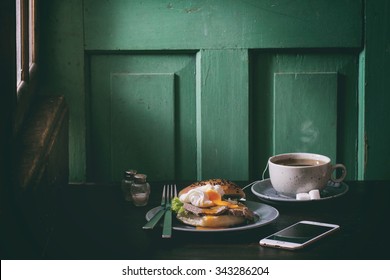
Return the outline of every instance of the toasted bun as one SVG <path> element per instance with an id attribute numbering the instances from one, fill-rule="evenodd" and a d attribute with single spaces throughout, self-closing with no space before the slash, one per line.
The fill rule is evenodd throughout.
<path id="1" fill-rule="evenodd" d="M 215 216 L 208 216 L 210 215 L 202 216 L 197 216 L 193 214 L 187 214 L 185 215 L 179 214 L 178 213 L 177 218 L 184 223 L 189 225 L 198 227 L 219 228 L 224 228 L 236 226 L 245 222 L 246 220 L 244 217 L 240 216 L 225 215 Z"/>
<path id="2" fill-rule="evenodd" d="M 186 193 L 192 189 L 203 186 L 208 184 L 213 185 L 220 185 L 223 189 L 226 197 L 227 196 L 241 198 L 245 198 L 245 194 L 241 188 L 241 187 L 230 181 L 221 179 L 209 179 L 211 180 L 206 180 L 197 182 L 190 185 L 183 189 L 179 192 L 179 196 L 185 193 Z"/>

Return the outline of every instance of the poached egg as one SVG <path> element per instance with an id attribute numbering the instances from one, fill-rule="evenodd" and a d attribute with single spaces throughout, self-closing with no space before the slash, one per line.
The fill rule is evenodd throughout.
<path id="1" fill-rule="evenodd" d="M 223 188 L 219 185 L 214 185 L 208 184 L 196 188 L 191 190 L 184 194 L 180 195 L 179 200 L 184 203 L 189 203 L 195 206 L 199 207 L 203 207 L 222 206 L 220 205 L 227 206 L 230 208 L 235 208 L 239 205 L 226 201 L 222 201 L 222 197 L 224 194 Z"/>

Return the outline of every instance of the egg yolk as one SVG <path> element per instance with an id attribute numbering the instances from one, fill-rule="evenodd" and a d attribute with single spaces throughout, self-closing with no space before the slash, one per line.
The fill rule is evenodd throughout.
<path id="1" fill-rule="evenodd" d="M 238 206 L 238 205 L 231 203 L 227 201 L 222 201 L 221 196 L 219 193 L 213 190 L 209 190 L 205 192 L 208 196 L 209 200 L 213 202 L 215 205 L 222 206 L 226 206 L 230 208 L 237 208 Z"/>

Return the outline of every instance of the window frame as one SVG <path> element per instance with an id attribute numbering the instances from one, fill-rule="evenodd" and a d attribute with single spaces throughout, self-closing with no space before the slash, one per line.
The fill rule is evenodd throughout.
<path id="1" fill-rule="evenodd" d="M 32 101 L 38 86 L 38 42 L 39 38 L 38 29 L 38 0 L 20 0 L 20 31 L 21 37 L 20 42 L 21 54 L 16 53 L 20 58 L 21 69 L 15 71 L 21 71 L 21 80 L 18 82 L 17 76 L 15 80 L 16 82 L 16 96 L 17 102 L 14 127 L 14 134 L 18 134 L 18 133 Z M 31 35 L 31 47 L 30 44 L 30 35 Z M 17 26 L 15 29 L 17 35 Z M 30 34 L 31 30 L 34 34 Z M 30 52 L 32 56 L 30 60 Z M 17 12 L 15 6 L 15 13 Z"/>

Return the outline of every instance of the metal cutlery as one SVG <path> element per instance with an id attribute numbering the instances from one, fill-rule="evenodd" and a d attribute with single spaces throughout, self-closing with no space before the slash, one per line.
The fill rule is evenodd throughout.
<path id="1" fill-rule="evenodd" d="M 166 190 L 166 186 L 164 185 L 162 194 L 161 205 L 160 209 L 156 212 L 152 218 L 143 226 L 143 229 L 153 229 L 160 219 L 161 219 L 165 212 L 166 208 L 165 209 L 166 203 L 166 193 L 165 195 Z"/>
<path id="2" fill-rule="evenodd" d="M 177 196 L 177 190 L 176 185 L 164 185 L 162 193 L 162 196 L 160 208 L 153 216 L 143 227 L 143 229 L 153 229 L 164 215 L 163 231 L 162 238 L 170 238 L 172 233 L 172 221 L 171 202 L 173 197 Z"/>
<path id="3" fill-rule="evenodd" d="M 171 204 L 173 197 L 177 196 L 177 192 L 176 185 L 170 185 L 170 187 L 168 187 L 167 196 L 167 200 L 165 208 L 166 208 L 164 219 L 162 234 L 162 238 L 171 238 L 172 234 L 172 215 Z"/>

